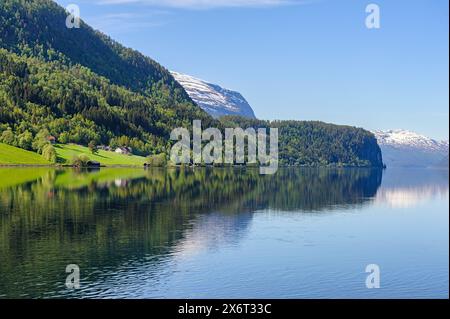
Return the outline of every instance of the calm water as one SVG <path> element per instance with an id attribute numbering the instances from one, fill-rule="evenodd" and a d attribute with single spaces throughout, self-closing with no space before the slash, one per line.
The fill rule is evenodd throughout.
<path id="1" fill-rule="evenodd" d="M 175 170 L 105 169 L 91 172 L 42 168 L 0 168 L 0 298 L 43 298 L 62 297 L 91 298 L 327 298 L 347 297 L 352 298 L 427 297 L 448 298 L 449 280 L 449 204 L 448 171 L 424 170 L 309 169 L 282 169 L 274 176 L 259 176 L 257 170 L 200 169 Z M 81 289 L 75 291 L 65 288 L 65 269 L 67 264 L 78 264 L 81 270 Z M 381 289 L 367 289 L 365 267 L 369 264 L 378 264 L 381 271 Z"/>

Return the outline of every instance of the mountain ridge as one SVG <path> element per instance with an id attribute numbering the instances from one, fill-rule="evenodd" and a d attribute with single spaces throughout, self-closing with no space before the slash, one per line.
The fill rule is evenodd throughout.
<path id="1" fill-rule="evenodd" d="M 193 101 L 205 111 L 212 116 L 216 118 L 227 115 L 236 115 L 255 119 L 256 117 L 252 108 L 244 97 L 239 92 L 224 88 L 219 85 L 202 80 L 189 75 L 183 74 L 172 70 L 171 73 L 174 77 L 183 87 Z"/>
<path id="2" fill-rule="evenodd" d="M 377 130 L 373 131 L 379 142 L 384 145 L 398 146 L 414 148 L 426 149 L 430 151 L 435 151 L 444 152 L 448 150 L 449 144 L 448 140 L 439 141 L 418 133 L 409 130 L 399 129 L 392 129 L 387 131 Z"/>
<path id="3" fill-rule="evenodd" d="M 152 59 L 135 50 L 128 48 L 101 32 L 92 28 L 81 19 L 80 28 L 67 28 L 65 24 L 67 13 L 65 9 L 52 0 L 3 0 L 0 4 L 0 28 L 4 34 L 0 38 L 0 47 L 17 54 L 38 57 L 46 61 L 62 60 L 67 64 L 79 64 L 89 68 L 98 75 L 106 77 L 113 83 L 147 95 L 159 95 L 162 90 L 168 90 L 166 98 L 170 97 L 172 104 L 187 102 L 193 103 L 187 94 L 166 68 Z"/>
<path id="4" fill-rule="evenodd" d="M 68 29 L 65 24 L 67 12 L 55 2 L 48 0 L 1 0 L 0 5 L 0 104 L 0 132 L 6 135 L 1 138 L 6 144 L 41 151 L 38 147 L 33 147 L 33 140 L 41 133 L 47 132 L 63 143 L 78 143 L 84 145 L 91 143 L 130 146 L 140 155 L 165 151 L 172 127 L 190 127 L 194 119 L 199 119 L 207 125 L 219 125 L 216 121 L 193 102 L 183 88 L 163 66 L 135 50 L 127 48 L 100 32 L 96 31 L 82 21 L 79 29 Z"/>
<path id="5" fill-rule="evenodd" d="M 380 130 L 373 131 L 373 133 L 377 139 L 382 151 L 384 161 L 387 166 L 398 167 L 434 167 L 440 164 L 449 153 L 449 141 L 439 141 L 409 130 L 399 129 L 393 129 L 384 131 Z"/>

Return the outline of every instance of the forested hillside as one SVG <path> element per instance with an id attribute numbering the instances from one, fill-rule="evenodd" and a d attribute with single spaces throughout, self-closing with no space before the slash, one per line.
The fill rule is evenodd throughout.
<path id="1" fill-rule="evenodd" d="M 1 142 L 26 149 L 39 151 L 39 137 L 56 136 L 59 143 L 77 143 L 86 145 L 93 140 L 97 144 L 111 144 L 117 146 L 131 146 L 139 155 L 165 151 L 171 130 L 178 126 L 189 127 L 193 118 L 203 118 L 206 123 L 213 121 L 203 111 L 187 102 L 177 104 L 177 108 L 167 107 L 152 98 L 113 84 L 108 80 L 79 65 L 67 66 L 58 61 L 44 62 L 36 58 L 21 57 L 0 48 L 0 120 Z"/>
<path id="2" fill-rule="evenodd" d="M 123 46 L 102 33 L 94 30 L 82 21 L 80 29 L 74 28 L 70 29 L 66 27 L 67 12 L 52 0 L 1 0 L 0 5 L 0 46 L 12 52 L 34 56 L 50 61 L 61 60 L 71 64 L 81 64 L 96 73 L 107 78 L 113 83 L 160 98 L 172 106 L 177 102 L 191 102 L 187 94 L 166 69 L 158 63 L 136 51 Z"/>
<path id="3" fill-rule="evenodd" d="M 138 52 L 124 47 L 103 34 L 82 23 L 80 29 L 68 29 L 65 24 L 67 14 L 62 7 L 49 0 L 1 0 L 0 5 L 0 47 L 5 49 L 0 51 L 0 136 L 0 140 L 8 144 L 31 150 L 42 151 L 39 139 L 46 134 L 56 136 L 59 143 L 78 143 L 86 145 L 93 140 L 97 144 L 129 146 L 138 154 L 142 155 L 166 151 L 170 131 L 175 127 L 191 125 L 193 119 L 199 119 L 213 126 L 212 118 L 192 102 L 184 90 L 164 67 Z"/>
<path id="4" fill-rule="evenodd" d="M 354 127 L 337 125 L 314 121 L 266 121 L 250 119 L 234 116 L 221 117 L 222 124 L 226 127 L 240 127 L 244 129 L 251 127 L 256 129 L 260 127 L 270 128 L 268 127 L 278 128 L 279 132 L 279 143 L 280 163 L 283 165 L 303 165 L 307 166 L 322 165 L 364 166 L 383 167 L 381 151 L 373 134 L 363 129 Z"/>

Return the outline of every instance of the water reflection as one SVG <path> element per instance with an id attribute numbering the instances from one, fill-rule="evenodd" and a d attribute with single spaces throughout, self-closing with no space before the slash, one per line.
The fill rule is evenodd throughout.
<path id="1" fill-rule="evenodd" d="M 448 179 L 449 181 L 449 171 L 437 169 L 399 169 L 387 170 L 383 177 L 383 183 L 376 195 L 376 203 L 385 204 L 393 207 L 404 208 L 413 207 L 425 201 L 435 198 L 448 198 L 449 192 Z"/>
<path id="2" fill-rule="evenodd" d="M 170 170 L 106 169 L 91 171 L 64 169 L 25 169 L 12 168 L 0 170 L 0 297 L 115 296 L 123 295 L 107 289 L 112 278 L 121 281 L 127 296 L 139 297 L 144 288 L 137 284 L 145 278 L 147 283 L 164 281 L 164 268 L 178 260 L 194 256 L 204 251 L 216 251 L 227 246 L 237 246 L 250 230 L 254 211 L 265 210 L 304 213 L 351 209 L 370 205 L 374 202 L 411 202 L 410 197 L 415 199 L 439 191 L 448 194 L 448 174 L 438 186 L 433 182 L 422 184 L 406 183 L 407 188 L 398 188 L 396 178 L 388 179 L 380 189 L 382 174 L 381 170 L 360 169 L 281 169 L 275 176 L 263 176 L 253 169 L 174 169 Z M 71 263 L 78 264 L 84 271 L 84 289 L 76 293 L 65 290 L 65 266 Z M 412 195 L 396 195 L 396 192 L 407 193 Z"/>
<path id="3" fill-rule="evenodd" d="M 252 213 L 247 212 L 236 214 L 226 214 L 214 212 L 213 213 L 202 215 L 195 219 L 184 232 L 183 239 L 178 242 L 174 249 L 176 257 L 190 257 L 206 250 L 213 250 L 228 245 L 232 246 L 237 245 L 242 238 L 246 235 L 246 229 L 250 226 L 252 219 Z"/>

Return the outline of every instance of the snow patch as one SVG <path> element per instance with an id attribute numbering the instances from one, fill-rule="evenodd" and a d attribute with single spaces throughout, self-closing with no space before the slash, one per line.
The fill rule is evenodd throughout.
<path id="1" fill-rule="evenodd" d="M 388 146 L 405 148 L 419 149 L 424 151 L 439 152 L 446 153 L 449 149 L 449 141 L 438 141 L 420 134 L 411 131 L 399 129 L 383 131 L 378 130 L 373 132 L 381 146 Z"/>
<path id="2" fill-rule="evenodd" d="M 192 100 L 208 113 L 214 117 L 219 117 L 225 115 L 238 115 L 250 118 L 256 118 L 254 113 L 251 107 L 245 99 L 240 93 L 227 89 L 223 88 L 218 85 L 214 84 L 195 78 L 191 76 L 172 71 L 171 72 L 177 82 L 181 84 Z"/>

